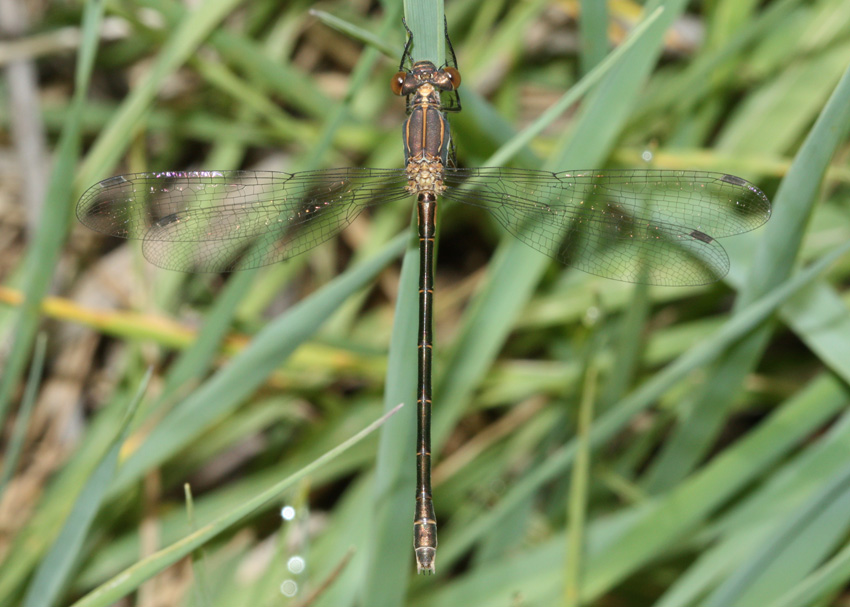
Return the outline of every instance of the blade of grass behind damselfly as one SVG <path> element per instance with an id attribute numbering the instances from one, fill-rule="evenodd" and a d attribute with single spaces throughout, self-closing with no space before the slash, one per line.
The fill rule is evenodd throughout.
<path id="1" fill-rule="evenodd" d="M 212 601 L 209 590 L 210 588 L 210 578 L 203 550 L 199 548 L 192 553 L 191 559 L 194 578 L 193 585 L 193 594 L 196 598 L 197 603 L 199 607 L 211 607 Z M 186 509 L 186 516 L 189 529 L 193 532 L 197 530 L 197 524 L 194 512 L 194 498 L 192 492 L 190 483 L 184 483 L 184 498 Z"/>
<path id="2" fill-rule="evenodd" d="M 412 221 L 407 252 L 403 260 L 397 295 L 384 396 L 385 410 L 399 402 L 409 402 L 411 406 L 404 418 L 404 431 L 381 432 L 375 478 L 374 510 L 367 568 L 360 595 L 364 603 L 378 607 L 396 607 L 404 604 L 412 567 L 412 528 L 415 488 L 414 458 L 417 370 L 415 346 L 418 314 L 418 282 L 419 256 L 415 238 L 416 222 Z M 442 66 L 444 37 L 436 38 L 434 32 L 443 30 L 443 3 L 409 0 L 405 2 L 406 21 L 414 36 L 413 60 L 430 60 Z"/>
<path id="3" fill-rule="evenodd" d="M 614 339 L 615 361 L 600 391 L 599 411 L 603 412 L 614 406 L 628 391 L 629 386 L 633 385 L 641 360 L 641 356 L 645 347 L 644 338 L 645 327 L 651 311 L 650 288 L 645 284 L 636 284 L 631 292 L 631 300 L 619 320 Z"/>
<path id="4" fill-rule="evenodd" d="M 844 548 L 831 559 L 783 596 L 765 607 L 808 607 L 818 604 L 818 601 L 826 601 L 828 596 L 840 593 L 850 577 L 850 544 L 846 544 Z"/>
<path id="5" fill-rule="evenodd" d="M 367 569 L 362 588 L 363 596 L 369 599 L 365 604 L 386 606 L 403 604 L 412 566 L 412 528 L 415 488 L 414 460 L 415 448 L 417 366 L 416 347 L 419 253 L 412 239 L 404 256 L 399 282 L 384 392 L 384 409 L 391 407 L 393 402 L 411 403 L 395 429 L 381 433 L 376 465 L 375 484 Z"/>
<path id="6" fill-rule="evenodd" d="M 404 13 L 407 24 L 414 36 L 414 44 L 411 50 L 413 61 L 429 60 L 439 67 L 446 63 L 445 32 L 445 14 L 443 1 L 404 0 Z"/>
<path id="7" fill-rule="evenodd" d="M 310 14 L 318 19 L 327 26 L 336 30 L 355 40 L 358 40 L 368 47 L 376 49 L 385 56 L 395 60 L 401 55 L 402 49 L 394 45 L 390 44 L 384 36 L 375 34 L 355 25 L 328 12 L 317 9 L 310 9 Z M 394 3 L 389 8 L 393 10 L 400 5 Z M 382 33 L 387 33 L 385 32 L 382 27 Z"/>
<path id="8" fill-rule="evenodd" d="M 582 0 L 580 4 L 579 29 L 580 58 L 581 72 L 586 74 L 603 60 L 608 53 L 608 13 L 606 3 L 593 0 Z"/>
<path id="9" fill-rule="evenodd" d="M 298 481 L 308 476 L 327 462 L 335 458 L 376 430 L 402 406 L 399 405 L 350 438 L 289 477 L 281 481 L 212 522 L 200 528 L 179 541 L 144 559 L 100 586 L 74 603 L 72 607 L 106 607 L 116 601 L 137 589 L 141 583 L 183 558 L 208 541 L 231 528 L 251 514 L 266 507 Z"/>
<path id="10" fill-rule="evenodd" d="M 596 356 L 601 339 L 598 333 L 591 337 L 593 343 L 589 348 L 576 425 L 576 454 L 569 486 L 569 498 L 567 502 L 567 539 L 565 552 L 564 587 L 564 607 L 579 607 L 584 571 L 584 557 L 586 550 L 585 536 L 588 513 L 588 499 L 592 449 L 590 436 L 597 396 L 599 371 Z"/>
<path id="11" fill-rule="evenodd" d="M 94 62 L 94 51 L 97 43 L 103 9 L 102 2 L 92 2 L 86 5 L 82 30 L 82 41 L 76 67 L 75 88 L 70 116 L 62 131 L 49 182 L 42 220 L 27 253 L 23 267 L 23 273 L 26 297 L 14 329 L 15 335 L 0 380 L 0 427 L 4 425 L 10 398 L 26 363 L 37 328 L 41 300 L 46 295 L 58 259 L 69 229 L 71 216 L 68 210 L 72 202 L 72 190 L 68 185 L 73 182 L 79 151 L 82 113 Z M 3 593 L 0 581 L 0 600 Z"/>
<path id="12" fill-rule="evenodd" d="M 23 602 L 23 607 L 45 607 L 56 604 L 64 587 L 68 582 L 74 566 L 79 560 L 84 540 L 99 509 L 117 467 L 120 451 L 127 437 L 132 420 L 152 375 L 152 368 L 149 368 L 142 380 L 134 397 L 126 408 L 123 420 L 98 465 L 81 489 L 64 525 L 52 546 L 40 563 L 30 584 Z"/>

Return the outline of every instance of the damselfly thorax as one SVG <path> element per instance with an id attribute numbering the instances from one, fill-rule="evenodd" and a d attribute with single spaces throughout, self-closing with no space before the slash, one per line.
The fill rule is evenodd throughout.
<path id="1" fill-rule="evenodd" d="M 444 192 L 445 186 L 443 181 L 444 169 L 448 164 L 451 145 L 451 136 L 447 118 L 443 112 L 440 91 L 455 91 L 460 84 L 460 75 L 457 69 L 449 66 L 439 69 L 431 61 L 420 61 L 415 63 L 410 71 L 396 73 L 390 86 L 395 94 L 408 97 L 409 116 L 403 126 L 405 165 L 409 181 L 407 189 L 413 194 L 435 196 Z"/>

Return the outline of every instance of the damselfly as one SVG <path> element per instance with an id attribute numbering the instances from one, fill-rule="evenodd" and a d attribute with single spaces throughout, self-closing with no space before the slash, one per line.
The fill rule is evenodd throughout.
<path id="1" fill-rule="evenodd" d="M 512 168 L 455 168 L 447 112 L 460 111 L 460 72 L 447 34 L 448 63 L 439 69 L 430 61 L 412 62 L 410 29 L 398 72 L 390 83 L 394 94 L 406 97 L 408 117 L 403 127 L 405 169 L 347 168 L 290 173 L 262 171 L 186 171 L 128 174 L 106 179 L 87 190 L 77 205 L 77 217 L 88 227 L 113 236 L 140 239 L 145 257 L 157 266 L 173 270 L 219 272 L 252 268 L 281 261 L 305 252 L 333 237 L 368 207 L 416 196 L 420 259 L 417 410 L 417 474 L 414 544 L 418 572 L 434 572 L 437 532 L 431 489 L 431 443 L 430 439 L 433 286 L 435 223 L 438 198 L 481 207 L 525 244 L 569 266 L 606 278 L 659 285 L 701 285 L 716 281 L 727 273 L 730 261 L 717 239 L 753 230 L 767 221 L 771 211 L 768 199 L 755 185 L 733 175 L 694 171 L 634 170 L 582 170 L 556 173 Z"/>

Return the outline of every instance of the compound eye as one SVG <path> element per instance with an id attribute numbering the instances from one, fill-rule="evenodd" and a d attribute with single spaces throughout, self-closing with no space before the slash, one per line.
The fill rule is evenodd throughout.
<path id="1" fill-rule="evenodd" d="M 443 68 L 443 72 L 446 74 L 450 81 L 454 90 L 458 89 L 461 83 L 461 77 L 459 71 L 455 68 L 450 66 Z"/>
<path id="2" fill-rule="evenodd" d="M 394 75 L 391 81 L 391 88 L 392 92 L 396 95 L 402 95 L 402 90 L 405 80 L 407 73 L 400 71 Z"/>

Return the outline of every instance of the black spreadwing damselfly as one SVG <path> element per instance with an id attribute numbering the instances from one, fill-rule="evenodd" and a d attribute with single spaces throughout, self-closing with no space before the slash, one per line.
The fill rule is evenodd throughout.
<path id="1" fill-rule="evenodd" d="M 447 112 L 460 111 L 460 76 L 451 44 L 446 34 L 449 62 L 440 68 L 428 61 L 412 62 L 410 30 L 398 73 L 390 83 L 394 94 L 406 97 L 408 117 L 403 126 L 405 169 L 343 168 L 290 173 L 265 171 L 176 171 L 128 174 L 106 179 L 86 191 L 76 207 L 79 220 L 92 229 L 118 237 L 140 239 L 145 257 L 156 265 L 171 270 L 221 272 L 265 266 L 301 254 L 332 238 L 368 207 L 416 196 L 420 260 L 417 409 L 417 474 L 414 544 L 418 572 L 434 572 L 437 537 L 431 486 L 431 446 L 430 433 L 434 241 L 438 198 L 483 208 L 520 241 L 566 265 L 606 278 L 659 285 L 701 285 L 719 280 L 729 270 L 729 259 L 717 239 L 750 231 L 764 224 L 770 216 L 770 202 L 756 186 L 733 175 L 695 171 L 636 170 L 581 170 L 556 173 L 503 167 L 455 168 Z"/>

